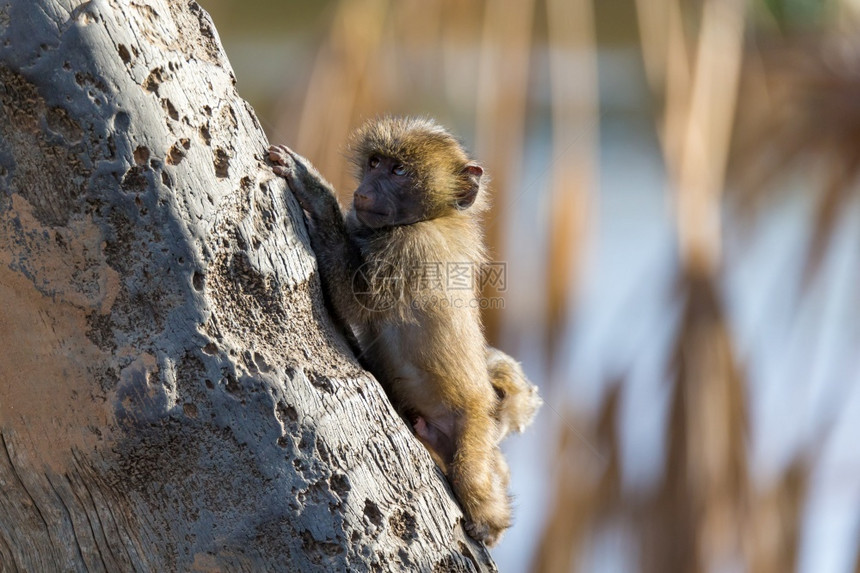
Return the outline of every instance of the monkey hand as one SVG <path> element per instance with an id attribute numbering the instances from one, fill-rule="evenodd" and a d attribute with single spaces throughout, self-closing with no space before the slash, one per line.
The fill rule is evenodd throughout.
<path id="1" fill-rule="evenodd" d="M 333 205 L 339 210 L 336 197 L 332 187 L 317 171 L 309 161 L 286 146 L 278 145 L 268 147 L 269 159 L 274 163 L 273 169 L 274 173 L 286 179 L 289 187 L 303 209 L 314 216 L 318 216 Z"/>
<path id="2" fill-rule="evenodd" d="M 522 432 L 532 421 L 543 402 L 538 393 L 538 388 L 527 379 L 520 364 L 511 357 L 499 350 L 491 347 L 487 347 L 487 364 L 491 382 L 497 396 L 493 415 L 496 420 L 499 433 L 498 441 L 502 440 L 511 432 Z"/>

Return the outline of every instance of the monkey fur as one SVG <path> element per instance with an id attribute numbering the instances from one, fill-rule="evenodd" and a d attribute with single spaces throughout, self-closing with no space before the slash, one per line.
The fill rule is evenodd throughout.
<path id="1" fill-rule="evenodd" d="M 520 364 L 508 355 L 497 349 L 488 346 L 487 353 L 487 362 L 490 379 L 498 398 L 494 415 L 498 425 L 499 434 L 498 438 L 499 442 L 512 432 L 522 433 L 531 422 L 543 402 L 539 396 L 537 387 L 529 382 L 524 373 Z"/>
<path id="2" fill-rule="evenodd" d="M 503 352 L 492 347 L 487 347 L 487 365 L 491 383 L 497 395 L 493 416 L 496 421 L 497 429 L 496 443 L 499 443 L 512 432 L 521 433 L 531 422 L 542 403 L 537 387 L 528 381 L 519 363 Z M 416 435 L 428 449 L 437 464 L 447 475 L 447 469 L 453 458 L 454 444 L 451 438 L 419 416 L 414 419 L 413 425 Z"/>
<path id="3" fill-rule="evenodd" d="M 453 264 L 477 272 L 486 259 L 478 216 L 487 208 L 486 180 L 481 167 L 470 159 L 456 139 L 430 119 L 385 117 L 365 123 L 352 137 L 349 149 L 359 183 L 350 208 L 344 216 L 333 189 L 308 161 L 283 145 L 268 149 L 276 174 L 283 176 L 308 217 L 311 240 L 326 297 L 333 313 L 356 334 L 362 364 L 374 374 L 397 409 L 412 423 L 414 431 L 447 476 L 464 509 L 470 535 L 492 546 L 510 523 L 510 504 L 507 492 L 509 471 L 497 444 L 512 430 L 521 431 L 531 420 L 542 402 L 514 359 L 486 345 L 479 314 L 478 293 L 474 282 L 460 288 L 451 288 L 437 273 Z"/>

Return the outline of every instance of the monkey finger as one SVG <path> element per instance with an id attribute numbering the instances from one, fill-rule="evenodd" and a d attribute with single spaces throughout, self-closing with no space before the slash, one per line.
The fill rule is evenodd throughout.
<path id="1" fill-rule="evenodd" d="M 269 159 L 274 162 L 282 164 L 288 164 L 293 162 L 291 155 L 287 152 L 287 148 L 283 146 L 271 146 L 268 150 L 269 155 Z"/>
<path id="2" fill-rule="evenodd" d="M 274 154 L 282 157 L 285 156 L 293 157 L 295 154 L 290 148 L 285 145 L 273 145 L 269 147 L 269 151 L 270 155 Z"/>
<path id="3" fill-rule="evenodd" d="M 274 173 L 278 175 L 286 178 L 290 176 L 293 172 L 291 167 L 282 165 L 275 165 L 272 169 Z"/>
<path id="4" fill-rule="evenodd" d="M 292 149 L 285 145 L 279 145 L 277 146 L 280 152 L 291 157 L 291 158 L 295 160 L 299 157 L 297 153 L 295 153 Z"/>
<path id="5" fill-rule="evenodd" d="M 302 156 L 286 146 L 279 146 L 288 159 L 282 159 L 283 162 L 291 161 L 296 166 L 299 171 L 315 180 L 321 178 L 311 164 Z"/>

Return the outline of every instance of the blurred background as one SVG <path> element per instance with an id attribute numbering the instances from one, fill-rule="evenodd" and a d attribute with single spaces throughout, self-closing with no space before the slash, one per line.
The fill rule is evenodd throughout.
<path id="1" fill-rule="evenodd" d="M 493 552 L 501 571 L 674 572 L 860 572 L 860 202 L 857 180 L 860 158 L 860 0 L 440 0 L 199 0 L 211 13 L 237 75 L 240 93 L 253 105 L 272 143 L 286 143 L 312 160 L 339 190 L 353 189 L 344 155 L 347 134 L 364 119 L 385 113 L 430 115 L 459 135 L 493 178 L 494 208 L 485 222 L 494 260 L 507 263 L 504 291 L 505 307 L 484 315 L 490 341 L 520 359 L 547 402 L 533 427 L 505 443 L 515 498 L 515 524 Z"/>

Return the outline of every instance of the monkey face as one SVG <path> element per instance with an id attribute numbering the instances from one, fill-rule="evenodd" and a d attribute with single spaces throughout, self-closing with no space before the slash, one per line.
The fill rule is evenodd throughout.
<path id="1" fill-rule="evenodd" d="M 482 168 L 471 160 L 459 142 L 443 128 L 431 120 L 423 118 L 384 117 L 366 122 L 351 138 L 351 160 L 357 169 L 357 177 L 360 182 L 354 196 L 353 209 L 357 221 L 368 228 L 381 228 L 406 225 L 447 216 L 470 217 L 486 208 L 487 204 L 480 191 L 486 184 Z"/>
<path id="2" fill-rule="evenodd" d="M 428 214 L 421 200 L 421 193 L 414 176 L 403 163 L 396 159 L 373 153 L 368 159 L 362 178 L 353 196 L 353 206 L 357 219 L 364 225 L 370 228 L 379 228 L 411 224 L 428 219 Z"/>

